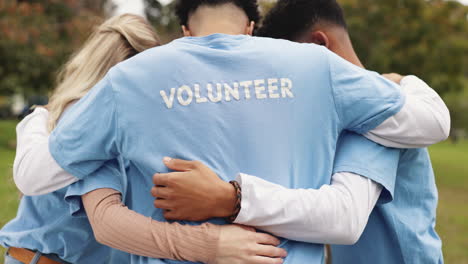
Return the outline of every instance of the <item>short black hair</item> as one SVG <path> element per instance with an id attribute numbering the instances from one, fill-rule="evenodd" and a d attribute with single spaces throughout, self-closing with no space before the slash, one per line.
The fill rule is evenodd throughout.
<path id="1" fill-rule="evenodd" d="M 347 30 L 347 27 L 342 8 L 335 0 L 279 0 L 276 4 L 265 17 L 262 27 L 257 32 L 257 36 L 294 40 L 304 33 L 319 22 L 327 22 L 342 27 Z"/>
<path id="2" fill-rule="evenodd" d="M 204 5 L 207 6 L 215 6 L 224 4 L 231 3 L 235 5 L 244 10 L 246 14 L 250 21 L 254 21 L 256 23 L 259 21 L 260 17 L 257 0 L 177 0 L 175 7 L 175 13 L 178 18 L 181 25 L 187 26 L 189 15 L 195 11 L 199 7 Z"/>

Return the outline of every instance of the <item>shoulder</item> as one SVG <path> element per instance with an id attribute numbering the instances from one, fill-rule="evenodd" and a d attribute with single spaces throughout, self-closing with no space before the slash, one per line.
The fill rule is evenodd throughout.
<path id="1" fill-rule="evenodd" d="M 42 106 L 36 106 L 35 108 L 34 106 L 34 111 L 28 116 L 37 117 L 43 117 L 47 118 L 49 116 L 49 112 L 48 109 Z"/>
<path id="2" fill-rule="evenodd" d="M 377 153 L 388 153 L 394 155 L 399 155 L 400 151 L 399 149 L 388 148 L 378 144 L 368 139 L 362 135 L 352 132 L 345 131 L 341 135 L 338 142 L 338 149 L 339 151 L 348 153 L 349 155 L 354 154 L 361 153 L 362 157 L 371 154 L 372 152 Z"/>
<path id="3" fill-rule="evenodd" d="M 131 58 L 125 61 L 120 63 L 119 65 L 128 65 L 150 63 L 156 64 L 159 62 L 168 58 L 173 58 L 178 55 L 182 52 L 182 50 L 175 40 L 167 44 L 148 49 L 144 51 L 139 53 Z"/>
<path id="4" fill-rule="evenodd" d="M 46 125 L 49 115 L 49 111 L 43 107 L 36 107 L 32 113 L 28 115 L 18 124 L 16 129 L 18 134 L 19 133 L 20 133 L 31 127 L 41 127 Z"/>
<path id="5" fill-rule="evenodd" d="M 325 47 L 311 43 L 300 43 L 282 39 L 277 39 L 261 37 L 252 37 L 252 42 L 256 46 L 262 49 L 271 50 L 276 50 L 282 53 L 300 53 L 304 55 L 317 55 L 324 56 L 328 51 Z"/>
<path id="6" fill-rule="evenodd" d="M 155 72 L 162 72 L 166 73 L 169 69 L 171 67 L 176 64 L 180 64 L 186 57 L 183 51 L 173 43 L 168 44 L 152 48 L 142 52 L 124 61 L 119 63 L 110 70 L 108 75 L 111 81 L 129 77 L 127 78 L 133 79 L 137 78 L 141 75 L 151 74 Z"/>

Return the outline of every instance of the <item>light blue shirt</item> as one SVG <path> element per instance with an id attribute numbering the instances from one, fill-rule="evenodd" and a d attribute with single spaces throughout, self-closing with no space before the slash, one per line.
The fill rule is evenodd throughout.
<path id="1" fill-rule="evenodd" d="M 382 185 L 382 192 L 376 204 L 383 204 L 393 201 L 395 184 L 400 152 L 400 150 L 391 148 L 387 148 L 367 139 L 363 136 L 355 133 L 344 131 L 339 139 L 335 159 L 333 173 L 346 172 L 352 172 L 370 179 Z"/>
<path id="2" fill-rule="evenodd" d="M 32 250 L 37 250 L 44 254 L 55 254 L 63 260 L 70 263 L 116 263 L 109 260 L 112 249 L 97 242 L 94 237 L 92 229 L 86 216 L 82 211 L 80 215 L 78 210 L 83 208 L 77 206 L 70 211 L 70 205 L 64 200 L 66 196 L 74 194 L 70 186 L 52 193 L 39 196 L 24 196 L 21 200 L 16 218 L 7 223 L 0 231 L 0 245 L 6 248 L 11 247 L 24 248 Z M 121 184 L 115 184 L 114 175 L 118 175 L 119 171 L 114 169 L 115 165 L 109 166 L 107 164 L 90 176 L 88 181 L 81 181 L 79 184 L 84 192 L 96 189 L 99 186 L 123 191 L 120 188 Z M 95 184 L 96 180 L 99 184 Z"/>
<path id="3" fill-rule="evenodd" d="M 100 83 L 66 113 L 50 137 L 50 151 L 59 164 L 70 173 L 85 181 L 108 160 L 118 159 L 125 170 L 127 179 L 112 178 L 119 182 L 124 182 L 124 201 L 130 209 L 159 221 L 165 221 L 161 210 L 154 208 L 150 192 L 153 173 L 168 171 L 162 162 L 163 156 L 202 161 L 210 167 L 224 180 L 231 180 L 240 171 L 253 175 L 269 175 L 264 179 L 291 188 L 317 188 L 330 182 L 338 137 L 345 128 L 363 134 L 398 112 L 404 103 L 404 99 L 397 86 L 375 73 L 356 67 L 321 46 L 264 38 L 216 34 L 205 37 L 178 39 L 169 44 L 146 51 L 114 67 Z M 289 252 L 285 263 L 321 263 L 323 259 L 323 245 L 284 240 L 282 245 Z M 136 256 L 132 256 L 132 263 L 177 263 Z M 214 223 L 224 224 L 223 220 L 215 218 Z M 183 222 L 191 225 L 199 223 Z"/>
<path id="4" fill-rule="evenodd" d="M 394 200 L 390 203 L 376 206 L 370 216 L 369 221 L 363 234 L 357 243 L 351 246 L 332 246 L 333 264 L 345 264 L 349 263 L 370 264 L 378 263 L 385 264 L 439 264 L 443 263 L 443 257 L 440 239 L 435 230 L 436 211 L 438 195 L 429 155 L 426 149 L 400 150 L 394 194 Z M 347 146 L 348 157 L 345 162 L 348 167 L 377 167 L 385 168 L 389 163 L 384 159 L 363 160 L 362 156 L 369 152 L 359 144 L 353 145 Z M 394 174 L 393 170 L 380 170 L 378 177 L 388 179 Z"/>

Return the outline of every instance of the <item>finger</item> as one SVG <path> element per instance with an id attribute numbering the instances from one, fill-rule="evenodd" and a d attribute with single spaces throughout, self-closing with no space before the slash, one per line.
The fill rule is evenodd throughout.
<path id="1" fill-rule="evenodd" d="M 179 159 L 174 159 L 167 157 L 166 156 L 163 160 L 164 163 L 169 169 L 177 171 L 187 171 L 195 169 L 199 163 L 198 161 L 190 161 Z"/>
<path id="2" fill-rule="evenodd" d="M 153 175 L 153 181 L 154 185 L 158 186 L 167 186 L 168 181 L 169 177 L 169 174 L 168 174 L 157 173 Z"/>
<path id="3" fill-rule="evenodd" d="M 169 210 L 165 210 L 163 214 L 166 220 L 181 220 L 177 212 L 178 211 Z"/>
<path id="4" fill-rule="evenodd" d="M 253 256 L 252 258 L 251 256 L 251 261 L 248 263 L 257 264 L 281 264 L 285 261 L 283 259 L 279 258 L 273 258 L 261 256 Z"/>
<path id="5" fill-rule="evenodd" d="M 394 79 L 394 76 L 391 74 L 382 74 L 383 77 L 390 80 Z"/>
<path id="6" fill-rule="evenodd" d="M 287 253 L 285 249 L 273 246 L 267 245 L 258 245 L 258 246 L 255 250 L 255 254 L 259 256 L 262 256 L 274 258 L 283 258 L 287 256 Z"/>
<path id="7" fill-rule="evenodd" d="M 397 83 L 399 83 L 398 78 L 396 76 L 389 74 L 384 74 L 383 77 L 390 81 Z"/>
<path id="8" fill-rule="evenodd" d="M 280 240 L 273 236 L 267 234 L 261 233 L 256 233 L 257 243 L 266 245 L 270 245 L 277 246 L 280 244 Z"/>
<path id="9" fill-rule="evenodd" d="M 165 186 L 170 187 L 175 180 L 176 182 L 177 177 L 184 173 L 180 172 L 173 172 L 171 173 L 157 173 L 153 175 L 153 181 L 154 185 L 159 186 Z"/>
<path id="10" fill-rule="evenodd" d="M 252 227 L 243 225 L 241 225 L 235 224 L 238 226 L 248 231 L 255 232 L 256 232 L 256 229 Z"/>
<path id="11" fill-rule="evenodd" d="M 154 206 L 157 208 L 168 210 L 168 209 L 172 209 L 172 205 L 170 201 L 162 199 L 156 199 L 154 202 Z"/>
<path id="12" fill-rule="evenodd" d="M 169 196 L 170 191 L 169 188 L 165 187 L 158 187 L 156 186 L 151 189 L 151 195 L 156 198 L 159 198 L 168 199 L 170 195 Z"/>

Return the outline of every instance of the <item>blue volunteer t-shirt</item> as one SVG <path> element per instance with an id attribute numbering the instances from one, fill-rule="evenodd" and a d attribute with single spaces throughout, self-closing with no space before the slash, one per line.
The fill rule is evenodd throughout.
<path id="1" fill-rule="evenodd" d="M 70 205 L 64 200 L 66 196 L 73 195 L 72 187 L 67 187 L 49 194 L 38 196 L 24 196 L 21 200 L 16 218 L 7 223 L 0 231 L 0 245 L 6 248 L 13 247 L 37 250 L 44 254 L 55 254 L 62 259 L 70 263 L 117 263 L 110 260 L 110 255 L 114 250 L 108 247 L 98 243 L 95 239 L 92 229 L 86 216 L 84 213 L 78 214 L 79 209 L 83 206 L 76 206 L 70 211 Z M 121 187 L 123 185 L 114 179 L 121 178 L 119 170 L 115 169 L 116 165 L 110 162 L 88 177 L 89 180 L 80 182 L 81 190 L 86 193 L 97 188 L 111 188 L 122 192 Z M 81 204 L 81 199 L 77 200 Z"/>
<path id="2" fill-rule="evenodd" d="M 339 139 L 335 159 L 333 173 L 346 172 L 352 172 L 370 179 L 382 185 L 382 191 L 377 204 L 384 204 L 392 201 L 394 194 L 395 184 L 400 152 L 399 149 L 387 148 L 367 139 L 363 136 L 355 133 L 344 131 Z"/>
<path id="3" fill-rule="evenodd" d="M 107 160 L 119 159 L 126 169 L 125 203 L 132 210 L 160 221 L 165 221 L 161 210 L 154 208 L 150 192 L 153 173 L 168 171 L 162 162 L 164 156 L 201 161 L 208 165 L 224 180 L 231 180 L 240 171 L 253 175 L 269 175 L 264 179 L 291 188 L 317 188 L 330 182 L 338 137 L 345 128 L 363 134 L 398 112 L 404 103 L 404 98 L 396 85 L 375 73 L 358 68 L 322 47 L 311 44 L 300 44 L 287 41 L 238 35 L 216 34 L 204 37 L 189 37 L 176 40 L 166 45 L 148 50 L 116 66 L 82 99 L 65 114 L 50 138 L 50 150 L 57 162 L 66 170 L 84 181 Z M 285 240 L 282 245 L 289 252 L 285 263 L 322 263 L 324 246 Z M 132 256 L 132 263 L 165 263 L 161 260 Z M 224 224 L 222 220 L 216 218 L 215 223 Z"/>
<path id="4" fill-rule="evenodd" d="M 351 246 L 332 246 L 333 264 L 340 264 L 355 263 L 366 264 L 380 263 L 385 264 L 403 263 L 412 264 L 443 264 L 443 257 L 440 239 L 435 230 L 436 211 L 438 195 L 429 155 L 426 149 L 401 150 L 396 179 L 394 199 L 391 203 L 375 206 L 365 230 L 358 242 Z M 362 165 L 361 156 L 366 153 L 357 145 L 354 149 L 350 149 L 347 164 Z M 371 166 L 385 166 L 386 162 L 374 161 Z"/>

